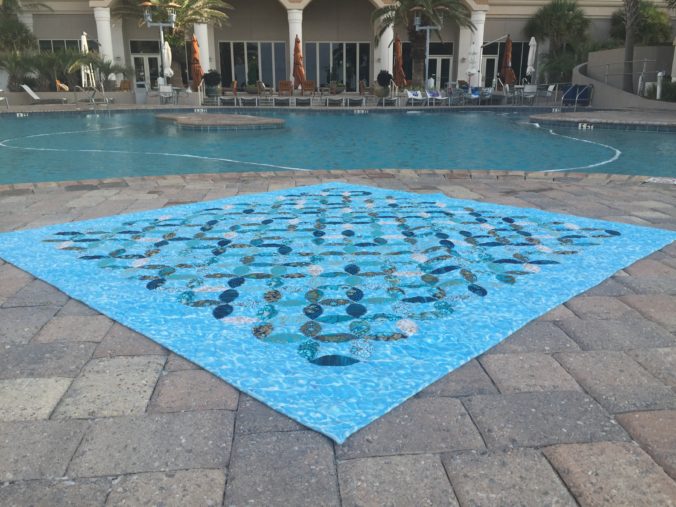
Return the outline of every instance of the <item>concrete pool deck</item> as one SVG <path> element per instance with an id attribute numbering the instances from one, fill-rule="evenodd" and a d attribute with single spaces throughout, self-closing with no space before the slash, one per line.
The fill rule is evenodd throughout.
<path id="1" fill-rule="evenodd" d="M 485 354 L 452 373 L 338 445 L 233 389 L 226 383 L 7 263 L 0 264 L 0 505 L 297 505 L 676 505 L 676 243 L 622 270 L 596 287 L 537 319 Z M 0 186 L 0 232 L 334 180 L 540 209 L 676 230 L 676 184 L 651 182 L 648 177 L 601 174 L 384 170 L 185 175 Z"/>

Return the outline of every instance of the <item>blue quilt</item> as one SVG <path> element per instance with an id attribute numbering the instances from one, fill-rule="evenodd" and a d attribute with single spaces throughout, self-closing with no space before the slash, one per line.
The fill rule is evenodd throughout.
<path id="1" fill-rule="evenodd" d="M 0 257 L 42 279 L 115 320 L 147 336 L 277 410 L 339 442 L 438 379 L 503 340 L 526 323 L 676 239 L 675 232 L 500 205 L 338 183 L 323 184 L 0 234 Z"/>

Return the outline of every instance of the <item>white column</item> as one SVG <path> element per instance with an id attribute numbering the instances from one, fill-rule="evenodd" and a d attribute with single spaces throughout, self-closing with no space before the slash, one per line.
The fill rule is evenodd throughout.
<path id="1" fill-rule="evenodd" d="M 29 28 L 31 32 L 34 32 L 34 21 L 33 14 L 31 13 L 19 13 L 18 16 L 20 21 Z"/>
<path id="2" fill-rule="evenodd" d="M 216 68 L 212 59 L 211 43 L 211 39 L 209 36 L 209 28 L 207 24 L 201 23 L 194 23 L 194 33 L 199 45 L 200 51 L 200 62 L 205 73 L 210 70 Z"/>
<path id="3" fill-rule="evenodd" d="M 374 49 L 374 54 L 373 79 L 374 81 L 381 70 L 387 70 L 391 75 L 393 72 L 393 47 L 394 31 L 392 26 L 389 26 L 383 33 L 380 38 L 378 45 Z"/>
<path id="4" fill-rule="evenodd" d="M 125 65 L 127 60 L 126 56 L 128 49 L 125 44 L 123 33 L 123 18 L 113 18 L 111 21 L 111 28 L 113 61 L 116 64 Z"/>
<path id="5" fill-rule="evenodd" d="M 106 7 L 94 7 L 94 14 L 97 30 L 97 37 L 99 45 L 99 53 L 102 58 L 109 61 L 114 62 L 113 44 L 112 39 L 111 22 L 110 9 Z"/>
<path id="6" fill-rule="evenodd" d="M 300 38 L 301 42 L 303 42 L 302 24 L 303 12 L 301 9 L 288 9 L 287 11 L 289 30 L 289 79 L 293 82 L 294 48 L 296 35 Z"/>
<path id="7" fill-rule="evenodd" d="M 471 16 L 471 20 L 475 27 L 474 31 L 468 28 L 461 28 L 459 33 L 458 50 L 458 61 L 457 80 L 464 80 L 469 82 L 471 86 L 478 86 L 480 82 L 481 60 L 482 51 L 481 46 L 483 45 L 486 11 L 472 11 Z"/>

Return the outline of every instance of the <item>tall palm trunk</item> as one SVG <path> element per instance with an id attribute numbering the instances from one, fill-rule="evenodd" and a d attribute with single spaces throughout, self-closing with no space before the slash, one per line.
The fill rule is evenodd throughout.
<path id="1" fill-rule="evenodd" d="M 623 67 L 623 90 L 630 93 L 634 93 L 633 84 L 633 65 L 635 38 L 635 26 L 639 12 L 639 4 L 638 0 L 624 0 L 626 21 L 625 26 L 624 64 Z"/>
<path id="2" fill-rule="evenodd" d="M 422 86 L 425 78 L 425 64 L 426 42 L 426 35 L 425 31 L 416 31 L 414 28 L 409 31 L 409 39 L 411 43 L 412 69 L 412 81 L 414 86 Z"/>

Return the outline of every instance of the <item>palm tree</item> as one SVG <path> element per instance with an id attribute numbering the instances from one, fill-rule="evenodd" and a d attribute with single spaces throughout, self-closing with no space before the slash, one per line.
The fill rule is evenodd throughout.
<path id="1" fill-rule="evenodd" d="M 164 35 L 172 47 L 181 47 L 184 43 L 186 30 L 196 23 L 205 23 L 210 22 L 219 27 L 229 19 L 228 11 L 234 8 L 224 0 L 150 0 L 153 5 L 150 9 L 157 21 L 167 20 L 169 4 L 174 3 L 180 5 L 176 10 L 176 19 L 173 33 Z M 138 0 L 115 0 L 112 7 L 112 14 L 118 17 L 130 17 L 139 19 L 139 25 L 143 25 L 143 8 Z"/>
<path id="2" fill-rule="evenodd" d="M 556 79 L 567 78 L 575 63 L 575 49 L 587 40 L 587 32 L 590 22 L 586 17 L 584 12 L 577 4 L 575 0 L 553 0 L 548 4 L 541 7 L 527 23 L 524 29 L 526 35 L 535 37 L 539 40 L 549 40 L 549 51 L 547 55 L 545 67 L 555 70 Z"/>
<path id="3" fill-rule="evenodd" d="M 33 70 L 30 59 L 26 57 L 26 55 L 16 51 L 10 51 L 0 55 L 0 69 L 4 70 L 8 73 L 9 77 L 7 86 L 10 91 L 20 91 L 20 84 L 25 83 L 26 81 L 26 76 Z"/>
<path id="4" fill-rule="evenodd" d="M 383 33 L 390 27 L 402 27 L 407 30 L 412 52 L 412 80 L 415 85 L 421 85 L 424 79 L 425 65 L 426 32 L 416 30 L 415 17 L 420 16 L 422 26 L 435 26 L 442 27 L 445 22 L 454 22 L 461 27 L 475 28 L 471 20 L 469 9 L 459 0 L 399 0 L 394 3 L 375 10 L 372 14 L 371 18 L 376 27 L 376 43 L 378 43 Z M 438 30 L 436 35 L 441 38 Z"/>

